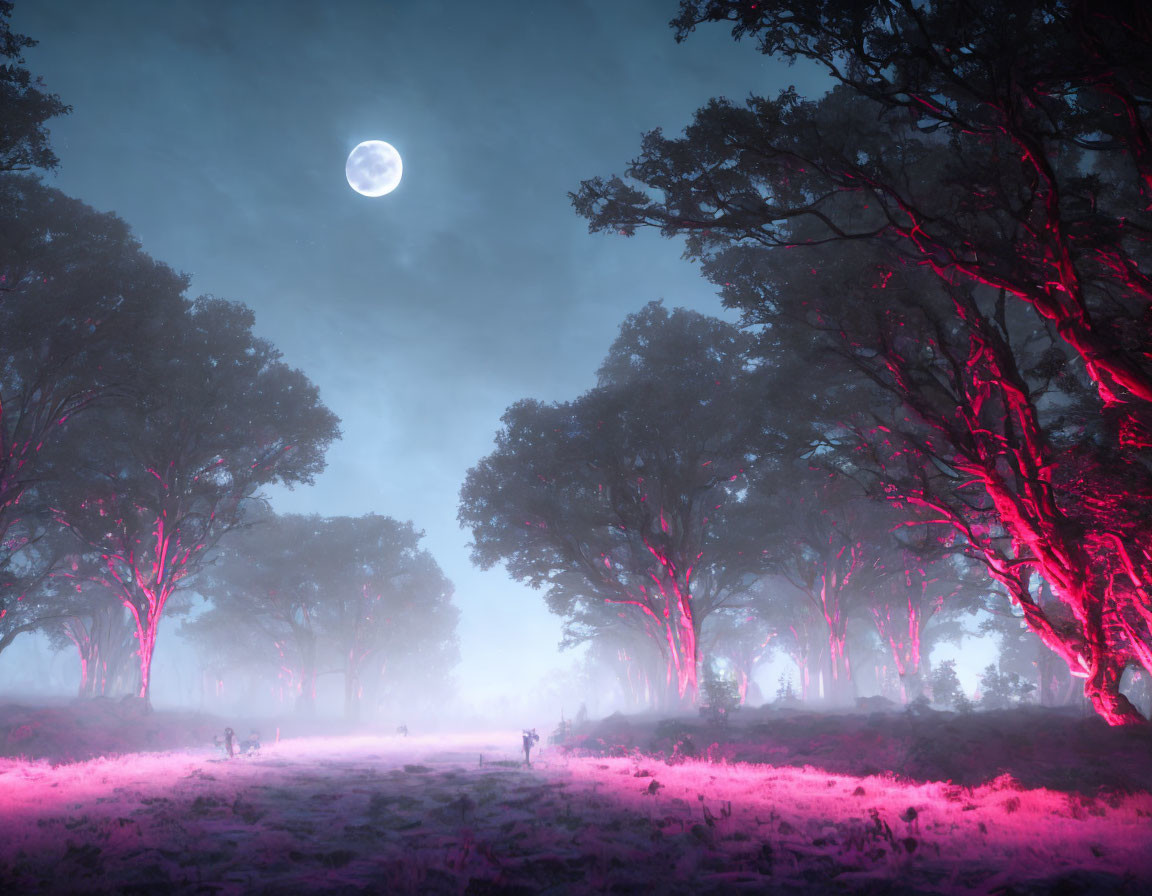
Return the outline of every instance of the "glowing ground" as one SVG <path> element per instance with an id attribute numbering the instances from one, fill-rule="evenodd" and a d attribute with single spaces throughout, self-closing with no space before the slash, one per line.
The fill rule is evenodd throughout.
<path id="1" fill-rule="evenodd" d="M 654 759 L 639 753 L 616 757 L 570 756 L 544 749 L 529 770 L 516 761 L 517 731 L 446 738 L 302 738 L 266 746 L 258 757 L 226 760 L 212 748 L 162 753 L 139 753 L 55 766 L 43 761 L 0 760 L 0 891 L 11 893 L 91 892 L 266 893 L 337 892 L 442 893 L 706 893 L 845 890 L 862 892 L 1143 893 L 1152 881 L 1152 795 L 1146 792 L 1089 796 L 1021 786 L 1007 776 L 977 787 L 833 774 L 818 769 Z"/>

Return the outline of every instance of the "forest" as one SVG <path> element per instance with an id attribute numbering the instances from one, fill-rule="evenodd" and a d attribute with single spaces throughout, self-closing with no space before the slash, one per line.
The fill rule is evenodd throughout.
<path id="1" fill-rule="evenodd" d="M 565 645 L 585 648 L 590 681 L 630 709 L 692 710 L 712 692 L 743 703 L 785 698 L 845 707 L 866 696 L 952 707 L 1087 703 L 1111 725 L 1145 724 L 1152 710 L 1152 550 L 1150 546 L 1148 193 L 1152 186 L 1145 43 L 1124 18 L 1085 17 L 1075 6 L 965 18 L 962 4 L 933 6 L 685 2 L 675 23 L 678 41 L 719 20 L 764 52 L 821 63 L 836 83 L 825 95 L 711 101 L 678 138 L 651 131 L 622 177 L 586 179 L 570 198 L 591 229 L 628 236 L 646 227 L 678 240 L 742 325 L 654 302 L 624 320 L 591 390 L 562 403 L 523 398 L 506 410 L 493 452 L 470 469 L 460 492 L 459 523 L 472 537 L 472 561 L 541 590 L 549 610 L 564 620 Z M 313 483 L 340 428 L 310 380 L 253 331 L 253 313 L 240 303 L 188 294 L 188 279 L 147 255 L 125 222 L 51 188 L 36 173 L 56 166 L 46 123 L 70 110 L 20 63 L 33 40 L 5 29 L 4 143 L 0 148 L 0 333 L 4 362 L 0 384 L 0 652 L 29 632 L 77 653 L 81 696 L 148 696 L 159 621 L 180 615 L 208 678 L 261 676 L 280 704 L 312 712 L 320 670 L 343 677 L 345 715 L 355 719 L 366 687 L 374 706 L 416 692 L 442 699 L 457 652 L 452 588 L 412 525 L 376 514 L 350 519 L 273 513 L 261 489 Z M 931 663 L 934 647 L 979 632 L 999 639 L 999 659 L 982 671 L 978 693 L 963 693 L 950 662 Z M 756 670 L 781 655 L 793 664 L 774 695 L 755 685 Z M 1032 15 L 1033 41 L 1008 45 L 1022 15 Z"/>
<path id="2" fill-rule="evenodd" d="M 1149 714 L 1152 556 L 1146 529 L 1150 491 L 1148 208 L 1152 183 L 1146 14 L 1075 4 L 750 3 L 739 0 L 684 2 L 673 24 L 679 41 L 705 23 L 725 23 L 764 53 L 821 64 L 835 84 L 828 93 L 711 101 L 676 138 L 650 131 L 623 176 L 585 180 L 571 199 L 592 230 L 629 236 L 646 227 L 675 239 L 746 325 L 741 332 L 652 308 L 626 321 L 592 392 L 567 405 L 519 404 L 508 410 L 495 452 L 469 474 L 460 517 L 475 533 L 475 558 L 546 589 L 549 604 L 657 706 L 695 698 L 700 672 L 717 664 L 742 687 L 765 648 L 784 649 L 799 667 L 801 697 L 819 693 L 842 703 L 869 677 L 870 690 L 905 700 L 923 695 L 931 649 L 965 613 L 983 606 L 986 626 L 1002 634 L 1003 656 L 985 675 L 986 692 L 1060 703 L 1079 691 L 1110 725 L 1145 724 Z"/>

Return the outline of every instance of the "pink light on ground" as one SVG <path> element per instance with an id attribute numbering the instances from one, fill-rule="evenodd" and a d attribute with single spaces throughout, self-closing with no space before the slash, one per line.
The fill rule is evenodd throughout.
<path id="1" fill-rule="evenodd" d="M 638 754 L 622 757 L 572 757 L 542 745 L 529 771 L 520 760 L 518 730 L 441 736 L 305 738 L 266 745 L 258 757 L 228 760 L 212 749 L 126 756 L 55 767 L 45 762 L 0 761 L 0 807 L 7 835 L 0 844 L 0 864 L 20 870 L 22 884 L 53 881 L 65 870 L 70 886 L 127 887 L 148 877 L 201 883 L 223 881 L 236 868 L 252 869 L 249 883 L 292 884 L 297 891 L 373 881 L 395 892 L 419 892 L 435 879 L 466 885 L 469 880 L 523 881 L 538 887 L 571 870 L 580 892 L 606 890 L 613 882 L 688 880 L 708 889 L 755 884 L 788 890 L 817 878 L 835 889 L 892 882 L 950 892 L 986 892 L 1011 881 L 1049 878 L 1055 874 L 1148 874 L 1152 794 L 1138 793 L 1100 800 L 1022 786 L 1006 776 L 973 788 L 793 768 L 691 760 L 672 765 Z"/>

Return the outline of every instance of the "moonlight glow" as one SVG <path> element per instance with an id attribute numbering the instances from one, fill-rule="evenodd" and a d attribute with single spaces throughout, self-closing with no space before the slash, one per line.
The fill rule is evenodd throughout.
<path id="1" fill-rule="evenodd" d="M 392 192 L 398 185 L 402 177 L 402 160 L 396 149 L 390 144 L 384 141 L 373 140 L 362 142 L 353 149 L 348 158 L 346 165 L 346 175 L 349 185 L 357 192 L 368 197 L 379 197 Z"/>

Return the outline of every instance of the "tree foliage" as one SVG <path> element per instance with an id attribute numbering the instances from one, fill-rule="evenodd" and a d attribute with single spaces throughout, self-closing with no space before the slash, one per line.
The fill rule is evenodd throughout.
<path id="1" fill-rule="evenodd" d="M 749 3 L 744 0 L 683 0 L 675 25 L 679 40 L 704 21 L 731 21 L 737 38 L 753 37 L 762 52 L 816 61 L 849 92 L 835 133 L 821 114 L 824 103 L 806 103 L 787 93 L 774 103 L 752 102 L 754 143 L 742 147 L 721 139 L 724 156 L 747 149 L 759 164 L 740 166 L 787 187 L 775 203 L 756 193 L 750 220 L 764 232 L 785 235 L 795 215 L 822 222 L 820 239 L 881 236 L 941 276 L 988 284 L 1031 305 L 1083 359 L 1106 400 L 1129 404 L 1144 423 L 1152 395 L 1147 327 L 1125 333 L 1130 324 L 1145 321 L 1152 289 L 1147 270 L 1148 209 L 1152 200 L 1152 23 L 1138 3 L 1097 5 L 1080 0 L 1003 2 L 889 0 Z M 907 176 L 926 156 L 940 156 L 935 177 Z M 876 135 L 886 135 L 887 153 L 877 152 Z"/>
<path id="2" fill-rule="evenodd" d="M 254 668 L 277 675 L 303 712 L 313 711 L 317 676 L 321 671 L 339 671 L 344 675 L 346 715 L 357 718 L 364 689 L 372 691 L 376 698 L 412 708 L 443 695 L 455 660 L 458 612 L 451 601 L 453 588 L 430 554 L 418 545 L 423 535 L 408 524 L 372 513 L 358 518 L 263 514 L 248 527 L 230 534 L 221 546 L 219 562 L 210 569 L 202 585 L 212 607 L 182 628 L 225 668 Z"/>
<path id="3" fill-rule="evenodd" d="M 933 671 L 930 684 L 931 698 L 932 702 L 939 706 L 961 709 L 966 698 L 955 669 L 955 660 L 949 660 L 940 662 Z"/>
<path id="4" fill-rule="evenodd" d="M 0 172 L 20 171 L 35 168 L 51 169 L 56 167 L 58 160 L 50 145 L 45 124 L 51 118 L 72 111 L 56 95 L 45 92 L 43 81 L 24 68 L 23 50 L 37 45 L 37 41 L 12 31 L 9 24 L 13 4 L 7 0 L 0 0 Z"/>

